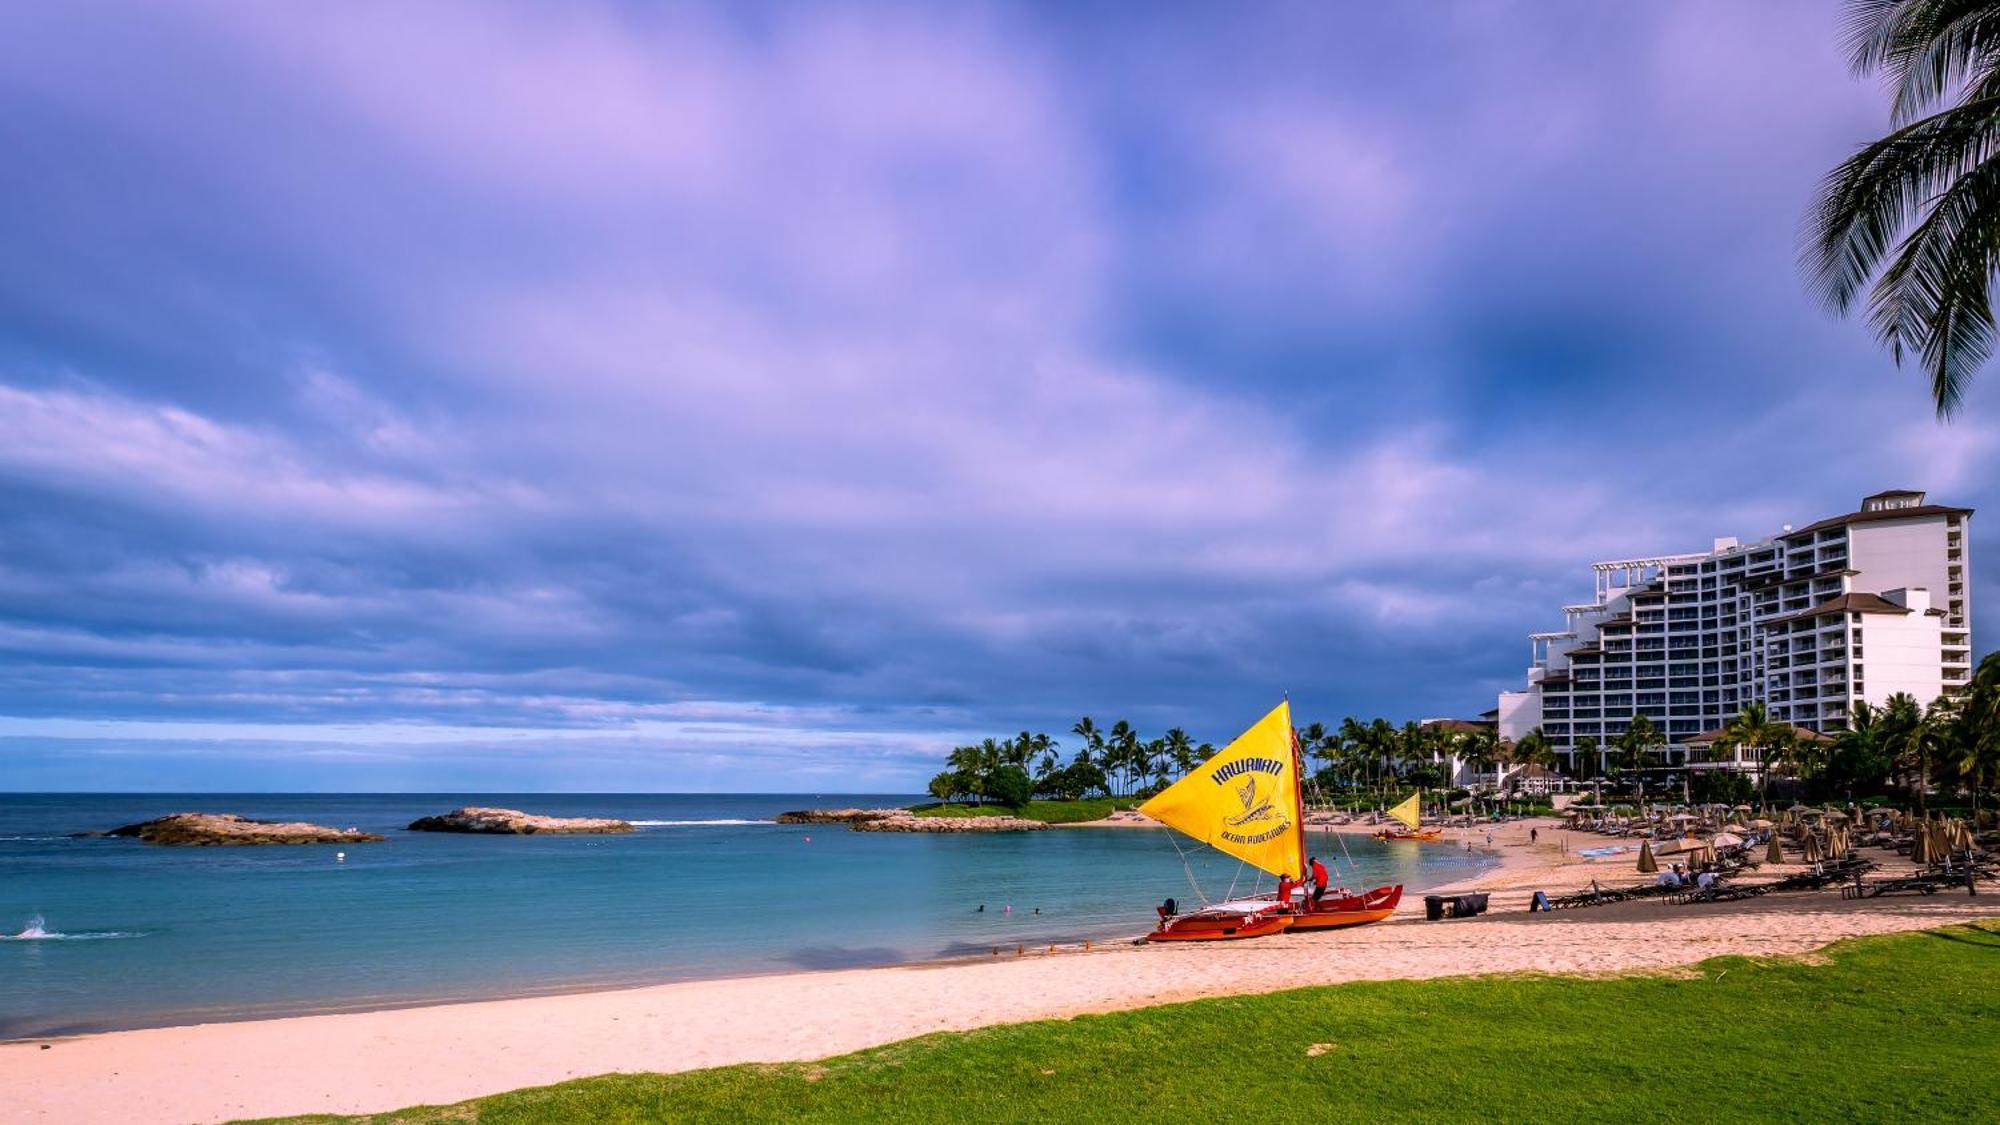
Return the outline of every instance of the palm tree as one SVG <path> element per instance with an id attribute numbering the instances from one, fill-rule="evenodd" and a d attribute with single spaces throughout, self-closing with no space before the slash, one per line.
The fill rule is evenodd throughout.
<path id="1" fill-rule="evenodd" d="M 1905 788 L 1911 787 L 1910 769 L 1915 760 L 1914 742 L 1923 718 L 1922 708 L 1914 696 L 1904 692 L 1897 692 L 1888 697 L 1879 713 L 1878 722 L 1882 729 L 1883 746 L 1892 763 L 1892 771 L 1896 784 Z"/>
<path id="2" fill-rule="evenodd" d="M 1664 747 L 1665 743 L 1652 721 L 1643 714 L 1635 713 L 1624 731 L 1614 741 L 1620 752 L 1619 762 L 1620 768 L 1633 774 L 1636 786 L 1636 801 L 1642 814 L 1645 809 L 1643 773 L 1656 749 Z"/>
<path id="3" fill-rule="evenodd" d="M 1133 787 L 1132 780 L 1140 765 L 1141 746 L 1135 729 L 1125 720 L 1120 719 L 1115 723 L 1107 739 L 1108 750 L 1114 769 L 1123 774 L 1125 781 L 1125 795 L 1129 795 Z"/>
<path id="4" fill-rule="evenodd" d="M 1955 705 L 1949 698 L 1939 697 L 1925 709 L 1920 720 L 1905 739 L 1903 747 L 1918 775 L 1917 796 L 1919 815 L 1927 815 L 1927 799 L 1934 767 L 1954 756 L 1958 731 Z"/>
<path id="5" fill-rule="evenodd" d="M 1768 784 L 1775 755 L 1792 740 L 1792 728 L 1787 724 L 1771 720 L 1766 704 L 1761 701 L 1748 702 L 1726 725 L 1716 745 L 1727 750 L 1754 750 L 1753 757 L 1759 764 L 1760 804 L 1768 806 Z"/>
<path id="6" fill-rule="evenodd" d="M 1988 0 L 1849 0 L 1849 57 L 1856 74 L 1884 73 L 1891 92 L 1891 132 L 1859 150 L 1825 177 L 1811 215 L 1802 260 L 1812 288 L 1838 314 L 1851 312 L 1867 289 L 1868 320 L 1898 365 L 1910 356 L 1928 376 L 1937 414 L 1946 419 L 1956 411 L 1975 372 L 1990 356 L 1996 332 L 1989 291 L 2000 257 L 2000 66 L 2000 5 Z"/>
<path id="7" fill-rule="evenodd" d="M 1455 751 L 1479 776 L 1492 769 L 1502 760 L 1503 748 L 1495 731 L 1482 729 L 1475 732 L 1467 732 L 1455 738 Z"/>
<path id="8" fill-rule="evenodd" d="M 1990 788 L 2000 772 L 2000 651 L 1987 655 L 1982 661 L 1965 695 L 1959 712 L 1958 753 L 1954 764 L 1970 789 L 1975 817 L 1979 810 L 1979 796 L 1982 788 Z"/>
<path id="9" fill-rule="evenodd" d="M 1599 741 L 1595 736 L 1585 735 L 1576 739 L 1572 757 L 1578 780 L 1592 780 L 1602 775 L 1601 749 Z"/>
<path id="10" fill-rule="evenodd" d="M 1559 760 L 1553 744 L 1539 727 L 1534 727 L 1513 744 L 1512 755 L 1515 764 L 1523 766 L 1533 765 L 1552 771 L 1557 767 Z"/>
<path id="11" fill-rule="evenodd" d="M 1164 739 L 1165 753 L 1173 768 L 1179 775 L 1184 776 L 1193 771 L 1201 762 L 1195 755 L 1195 747 L 1188 735 L 1182 728 L 1174 727 L 1167 732 Z"/>
<path id="12" fill-rule="evenodd" d="M 1845 727 L 1835 733 L 1826 758 L 1825 771 L 1828 782 L 1835 787 L 1844 787 L 1851 802 L 1856 784 L 1878 783 L 1886 775 L 1889 756 L 1885 746 L 1886 725 L 1879 720 L 1880 712 L 1863 701 L 1858 701 L 1851 707 Z"/>

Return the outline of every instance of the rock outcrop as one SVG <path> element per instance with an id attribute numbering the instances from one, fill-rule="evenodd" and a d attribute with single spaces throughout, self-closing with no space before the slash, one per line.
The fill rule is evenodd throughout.
<path id="1" fill-rule="evenodd" d="M 962 817 L 920 817 L 906 812 L 900 815 L 854 822 L 851 830 L 866 832 L 951 833 L 1036 831 L 1049 829 L 1050 825 L 1044 822 L 1005 815 Z"/>
<path id="2" fill-rule="evenodd" d="M 776 824 L 824 824 L 835 823 L 856 824 L 893 817 L 909 815 L 907 810 L 892 808 L 875 809 L 844 808 L 827 810 L 803 810 L 783 812 L 774 817 Z"/>
<path id="3" fill-rule="evenodd" d="M 828 810 L 804 810 L 781 813 L 775 818 L 778 823 L 799 824 L 847 824 L 851 830 L 870 832 L 947 833 L 1033 831 L 1050 828 L 1046 823 L 1005 815 L 962 817 L 921 817 L 903 808 L 870 809 L 847 808 Z"/>
<path id="4" fill-rule="evenodd" d="M 235 815 L 190 812 L 174 814 L 85 836 L 136 838 L 147 843 L 175 846 L 227 846 L 356 843 L 381 841 L 384 837 L 353 828 L 341 829 L 301 822 L 279 822 L 255 820 Z"/>
<path id="5" fill-rule="evenodd" d="M 420 818 L 407 826 L 409 831 L 490 834 L 612 834 L 633 831 L 633 826 L 625 820 L 598 818 L 563 818 L 537 815 L 511 809 L 475 807 L 464 807 L 439 815 Z"/>

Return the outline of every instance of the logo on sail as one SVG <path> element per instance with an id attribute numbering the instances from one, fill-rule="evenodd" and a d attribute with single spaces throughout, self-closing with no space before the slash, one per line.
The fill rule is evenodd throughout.
<path id="1" fill-rule="evenodd" d="M 1239 813 L 1223 818 L 1224 827 L 1220 834 L 1223 839 L 1238 844 L 1252 844 L 1264 842 L 1285 832 L 1290 826 L 1290 820 L 1284 816 L 1271 798 L 1271 793 L 1261 790 L 1257 778 L 1253 775 L 1234 791 L 1242 809 Z M 1253 759 L 1231 765 L 1246 765 L 1257 760 Z"/>

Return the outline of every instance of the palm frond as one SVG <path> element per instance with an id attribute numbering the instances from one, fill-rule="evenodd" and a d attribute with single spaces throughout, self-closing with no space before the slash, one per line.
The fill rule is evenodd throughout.
<path id="1" fill-rule="evenodd" d="M 1899 234 L 1959 177 L 2000 151 L 2000 98 L 1987 98 L 1957 106 L 1902 128 L 1866 146 L 1829 173 L 1823 181 L 1819 201 L 1810 215 L 1802 258 L 1811 286 L 1831 308 L 1844 314 L 1880 267 Z"/>
<path id="2" fill-rule="evenodd" d="M 1934 401 L 1941 416 L 1949 417 L 1957 409 L 1973 373 L 1991 356 L 1994 340 L 1994 322 L 1989 303 L 1991 279 L 2000 259 L 2000 157 L 1994 157 L 1958 179 L 1930 207 L 1928 213 L 1903 240 L 1894 261 L 1884 270 L 1870 300 L 1870 320 L 1898 363 L 1915 353 L 1931 381 Z"/>

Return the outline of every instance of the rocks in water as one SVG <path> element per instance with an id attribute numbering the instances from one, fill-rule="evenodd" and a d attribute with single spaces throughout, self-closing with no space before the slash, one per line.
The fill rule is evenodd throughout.
<path id="1" fill-rule="evenodd" d="M 775 818 L 778 823 L 799 824 L 845 823 L 854 831 L 877 832 L 944 833 L 1031 831 L 1049 829 L 1046 823 L 1005 815 L 962 817 L 919 817 L 905 808 L 869 809 L 847 808 L 828 810 L 804 810 L 781 813 Z"/>
<path id="2" fill-rule="evenodd" d="M 1050 829 L 1050 825 L 1044 822 L 1005 815 L 962 817 L 921 817 L 905 812 L 900 815 L 860 821 L 851 824 L 851 830 L 869 832 L 955 833 L 1034 831 Z"/>
<path id="3" fill-rule="evenodd" d="M 633 831 L 633 825 L 624 820 L 601 818 L 562 818 L 538 815 L 511 809 L 475 807 L 464 807 L 439 815 L 420 818 L 407 826 L 410 831 L 494 834 L 613 834 Z"/>
<path id="4" fill-rule="evenodd" d="M 83 834 L 89 836 L 136 838 L 147 843 L 175 846 L 221 846 L 381 842 L 382 836 L 352 828 L 341 829 L 301 822 L 279 822 L 255 820 L 235 815 L 190 812 L 174 814 L 97 833 Z"/>
<path id="5" fill-rule="evenodd" d="M 909 815 L 906 810 L 891 808 L 875 809 L 844 808 L 827 810 L 805 810 L 782 812 L 774 818 L 777 824 L 814 824 L 837 823 L 857 824 L 864 822 Z"/>

